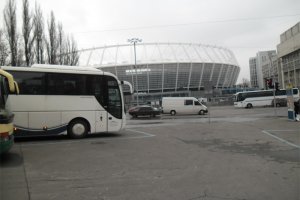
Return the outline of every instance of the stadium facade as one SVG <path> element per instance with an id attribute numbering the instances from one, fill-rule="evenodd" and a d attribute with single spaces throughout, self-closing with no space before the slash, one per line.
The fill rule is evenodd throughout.
<path id="1" fill-rule="evenodd" d="M 183 43 L 135 43 L 135 52 L 133 44 L 114 45 L 82 50 L 80 57 L 80 65 L 84 65 L 93 66 L 107 72 L 115 74 L 120 80 L 129 81 L 133 85 L 135 93 L 141 96 L 150 96 L 154 97 L 165 96 L 207 96 L 212 93 L 213 88 L 229 88 L 235 85 L 240 71 L 240 68 L 232 51 L 226 48 L 210 45 Z"/>

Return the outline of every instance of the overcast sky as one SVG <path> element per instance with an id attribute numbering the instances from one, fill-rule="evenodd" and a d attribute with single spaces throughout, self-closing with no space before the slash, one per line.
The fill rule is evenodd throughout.
<path id="1" fill-rule="evenodd" d="M 44 12 L 44 17 L 49 18 L 52 9 L 57 20 L 62 22 L 65 32 L 72 33 L 78 44 L 79 49 L 95 47 L 99 46 L 126 43 L 128 38 L 136 37 L 140 38 L 145 42 L 171 42 L 198 43 L 214 45 L 226 47 L 233 51 L 241 68 L 241 72 L 238 81 L 239 82 L 244 78 L 250 78 L 249 71 L 249 58 L 255 56 L 258 51 L 275 50 L 280 41 L 280 34 L 282 33 L 300 21 L 300 0 L 35 0 L 29 0 L 31 8 L 34 8 L 35 1 L 39 4 Z M 21 13 L 22 0 L 17 0 L 17 5 L 18 13 Z M 0 7 L 2 11 L 7 1 L 6 0 L 0 0 Z M 3 28 L 3 15 L 0 16 L 1 25 Z M 21 26 L 21 22 L 19 19 L 18 23 L 19 29 Z"/>

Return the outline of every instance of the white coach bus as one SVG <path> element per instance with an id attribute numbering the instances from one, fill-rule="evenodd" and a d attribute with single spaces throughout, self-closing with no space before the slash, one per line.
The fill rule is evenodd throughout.
<path id="1" fill-rule="evenodd" d="M 272 106 L 272 105 L 274 98 L 274 91 L 272 90 L 261 90 L 257 91 L 253 91 L 239 92 L 234 95 L 235 99 L 234 106 L 236 107 L 249 108 L 261 106 Z M 286 89 L 282 89 L 278 91 L 275 91 L 275 98 L 278 102 L 281 99 L 287 99 Z M 299 101 L 299 90 L 298 88 L 294 88 L 292 89 L 293 93 L 293 96 L 295 101 Z"/>
<path id="2" fill-rule="evenodd" d="M 121 85 L 124 82 L 120 82 L 115 75 L 94 68 L 86 67 L 56 66 L 57 65 L 34 65 L 31 67 L 0 67 L 4 70 L 12 74 L 20 89 L 20 95 L 10 95 L 7 102 L 15 115 L 14 123 L 15 127 L 15 137 L 29 136 L 54 135 L 67 134 L 73 138 L 84 138 L 88 133 L 105 132 L 114 132 L 119 131 L 124 128 L 126 121 L 123 96 Z"/>

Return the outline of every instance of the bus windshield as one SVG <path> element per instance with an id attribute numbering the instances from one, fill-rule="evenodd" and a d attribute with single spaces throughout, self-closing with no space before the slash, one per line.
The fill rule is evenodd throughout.
<path id="1" fill-rule="evenodd" d="M 4 112 L 6 102 L 9 92 L 10 87 L 9 86 L 7 78 L 6 78 L 2 75 L 0 73 L 0 104 L 1 114 L 3 110 Z"/>
<path id="2" fill-rule="evenodd" d="M 0 77 L 0 110 L 4 109 L 5 107 L 5 102 L 7 94 L 5 90 L 4 83 L 4 79 L 1 75 Z"/>

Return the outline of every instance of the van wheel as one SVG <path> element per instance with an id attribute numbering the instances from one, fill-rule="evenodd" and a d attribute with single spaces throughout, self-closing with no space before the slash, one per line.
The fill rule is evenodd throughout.
<path id="1" fill-rule="evenodd" d="M 276 107 L 281 107 L 281 104 L 280 103 L 276 103 Z"/>
<path id="2" fill-rule="evenodd" d="M 177 111 L 173 110 L 169 113 L 174 116 L 175 114 L 176 116 L 176 112 Z"/>
<path id="3" fill-rule="evenodd" d="M 253 107 L 251 103 L 247 104 L 246 108 L 252 108 Z"/>
<path id="4" fill-rule="evenodd" d="M 88 132 L 88 127 L 87 123 L 83 120 L 79 119 L 75 119 L 77 120 L 74 120 L 69 123 L 67 131 L 69 136 L 74 139 L 85 138 Z"/>
<path id="5" fill-rule="evenodd" d="M 199 115 L 204 115 L 204 110 L 200 110 L 199 113 Z"/>

